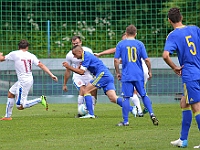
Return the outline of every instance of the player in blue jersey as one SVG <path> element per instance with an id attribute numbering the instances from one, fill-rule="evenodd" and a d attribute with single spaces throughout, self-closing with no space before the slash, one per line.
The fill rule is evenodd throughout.
<path id="1" fill-rule="evenodd" d="M 126 34 L 127 38 L 119 42 L 116 47 L 116 50 L 114 58 L 114 62 L 116 73 L 118 80 L 121 80 L 122 84 L 122 92 L 124 100 L 123 99 L 122 110 L 123 120 L 124 121 L 117 124 L 122 126 L 127 124 L 128 122 L 128 117 L 130 104 L 129 100 L 133 93 L 135 87 L 137 91 L 140 95 L 144 104 L 144 105 L 148 110 L 151 118 L 154 125 L 158 125 L 158 121 L 155 115 L 154 115 L 152 107 L 151 102 L 146 93 L 144 85 L 145 85 L 144 80 L 144 76 L 141 59 L 143 59 L 145 62 L 148 68 L 149 78 L 153 77 L 152 76 L 151 69 L 151 64 L 146 52 L 146 50 L 144 44 L 140 41 L 135 39 L 135 38 L 137 34 L 137 30 L 135 26 L 133 25 L 129 25 L 126 29 Z M 121 74 L 119 68 L 120 62 L 120 58 L 122 62 L 122 69 Z"/>
<path id="2" fill-rule="evenodd" d="M 91 91 L 92 91 L 98 88 L 103 88 L 105 94 L 107 95 L 111 102 L 116 103 L 122 107 L 122 101 L 123 99 L 117 96 L 115 90 L 114 82 L 114 78 L 112 74 L 110 73 L 109 69 L 105 66 L 101 60 L 92 54 L 86 51 L 83 51 L 82 47 L 78 45 L 77 45 L 72 48 L 72 52 L 75 58 L 80 59 L 82 59 L 82 62 L 80 68 L 75 68 L 71 66 L 66 62 L 63 62 L 63 66 L 70 70 L 79 74 L 82 75 L 84 74 L 86 70 L 89 70 L 95 77 L 94 79 L 90 81 L 90 82 L 85 88 L 83 94 L 84 92 L 84 96 L 86 103 L 87 110 L 90 112 L 88 114 L 79 118 L 95 118 L 94 112 L 92 108 L 92 102 Z M 131 105 L 129 108 L 129 109 L 132 113 L 133 108 Z"/>
<path id="3" fill-rule="evenodd" d="M 166 63 L 171 67 L 176 74 L 182 77 L 182 82 L 184 91 L 183 96 L 180 102 L 180 105 L 182 109 L 182 123 L 180 135 L 179 139 L 171 142 L 172 145 L 180 147 L 187 147 L 188 143 L 188 135 L 192 120 L 192 112 L 194 113 L 196 121 L 198 125 L 198 129 L 200 130 L 200 29 L 196 26 L 187 26 L 182 24 L 182 20 L 183 18 L 178 8 L 171 8 L 168 13 L 168 20 L 174 29 L 171 33 L 168 34 L 165 45 L 163 54 L 163 58 Z M 171 60 L 170 56 L 175 50 L 177 53 L 180 66 L 176 66 Z M 200 148 L 200 146 L 196 146 L 193 148 Z"/>

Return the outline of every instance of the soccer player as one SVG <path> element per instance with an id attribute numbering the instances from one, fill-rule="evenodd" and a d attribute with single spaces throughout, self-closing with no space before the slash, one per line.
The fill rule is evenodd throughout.
<path id="1" fill-rule="evenodd" d="M 82 63 L 80 67 L 81 68 L 75 68 L 71 66 L 66 62 L 63 62 L 63 66 L 70 70 L 79 74 L 82 75 L 88 70 L 95 76 L 95 78 L 91 80 L 89 84 L 85 87 L 84 92 L 83 92 L 86 103 L 87 110 L 90 112 L 86 115 L 79 118 L 95 118 L 94 112 L 92 108 L 92 100 L 91 93 L 92 91 L 97 89 L 98 88 L 103 88 L 105 94 L 107 95 L 111 102 L 116 103 L 122 107 L 122 101 L 123 99 L 117 96 L 115 90 L 114 82 L 114 78 L 112 74 L 110 73 L 109 69 L 105 66 L 101 60 L 92 54 L 88 52 L 83 50 L 81 46 L 77 45 L 72 48 L 72 52 L 75 58 L 80 59 L 82 59 Z M 131 106 L 129 110 L 132 112 L 133 108 Z"/>
<path id="2" fill-rule="evenodd" d="M 129 123 L 128 121 L 128 117 L 130 104 L 129 100 L 132 96 L 135 88 L 140 95 L 144 104 L 144 105 L 148 110 L 152 121 L 154 125 L 158 125 L 158 121 L 155 115 L 154 115 L 152 107 L 151 102 L 146 93 L 144 85 L 144 76 L 141 59 L 143 59 L 145 62 L 148 68 L 149 80 L 152 76 L 151 69 L 151 64 L 149 59 L 147 55 L 145 47 L 143 43 L 135 38 L 137 34 L 137 30 L 135 26 L 133 25 L 129 25 L 126 29 L 126 34 L 127 38 L 119 42 L 116 47 L 116 50 L 114 58 L 114 63 L 117 79 L 122 81 L 122 91 L 123 99 L 122 109 L 123 121 L 118 124 L 119 126 L 123 126 Z M 122 61 L 122 70 L 120 74 L 119 64 L 120 66 L 120 61 Z"/>
<path id="3" fill-rule="evenodd" d="M 82 104 L 84 103 L 84 98 L 83 91 L 85 87 L 93 78 L 93 77 L 89 71 L 87 71 L 83 74 L 85 75 L 80 75 L 74 72 L 72 78 L 74 86 L 76 87 L 79 92 L 78 99 L 78 107 Z M 76 67 L 74 68 L 79 68 L 81 64 L 82 60 L 80 59 L 75 58 L 73 54 L 72 55 L 72 50 L 71 50 L 67 53 L 66 58 L 66 62 L 71 66 Z M 71 40 L 73 46 L 77 45 L 82 46 L 83 50 L 86 51 L 91 52 L 89 53 L 93 54 L 93 52 L 90 48 L 83 46 L 82 45 L 82 41 L 80 36 L 73 36 Z M 71 72 L 70 70 L 66 68 L 66 70 L 64 76 L 63 90 L 67 92 L 67 82 L 70 76 Z M 96 103 L 97 95 L 97 90 L 95 90 L 92 92 L 93 110 Z M 81 117 L 82 116 L 81 114 L 77 114 L 77 117 Z"/>
<path id="4" fill-rule="evenodd" d="M 192 111 L 195 116 L 199 131 L 200 129 L 200 43 L 200 31 L 199 27 L 192 25 L 188 26 L 181 23 L 183 18 L 179 9 L 177 8 L 171 8 L 168 13 L 168 20 L 174 29 L 171 33 L 169 33 L 166 39 L 163 55 L 164 60 L 173 70 L 177 75 L 182 77 L 182 82 L 184 91 L 183 96 L 180 102 L 180 106 L 182 110 L 182 123 L 180 135 L 179 139 L 171 142 L 172 145 L 179 147 L 187 147 L 188 143 L 188 135 L 192 120 Z M 175 50 L 177 53 L 180 66 L 176 66 L 171 59 L 170 55 L 174 53 Z M 196 148 L 200 148 L 200 145 L 193 147 Z"/>
<path id="5" fill-rule="evenodd" d="M 28 51 L 29 43 L 25 40 L 21 40 L 18 45 L 19 49 L 20 50 L 13 51 L 8 54 L 4 56 L 3 57 L 3 53 L 0 53 L 0 61 L 4 61 L 9 60 L 14 61 L 15 70 L 17 75 L 18 81 L 9 89 L 5 117 L 1 118 L 0 120 L 12 120 L 11 115 L 12 115 L 12 111 L 14 104 L 16 98 L 16 105 L 18 110 L 23 110 L 23 109 L 31 107 L 39 103 L 41 103 L 48 111 L 48 105 L 46 99 L 47 98 L 43 95 L 39 98 L 38 98 L 31 100 L 27 100 L 28 94 L 33 84 L 32 66 L 33 64 L 37 66 L 38 66 L 50 76 L 54 81 L 58 81 L 57 77 L 53 75 L 49 69 L 43 64 L 39 61 L 35 55 L 29 52 Z"/>
<path id="6" fill-rule="evenodd" d="M 143 117 L 145 113 L 149 112 L 148 111 L 145 107 L 143 110 L 143 112 L 140 104 L 140 101 L 138 97 L 137 92 L 135 89 L 132 97 L 130 97 L 130 99 L 137 108 L 137 112 L 138 110 L 137 115 L 139 117 Z M 111 54 L 115 53 L 116 49 L 117 48 L 112 48 L 107 50 L 106 50 L 99 53 L 94 53 L 95 56 L 99 57 L 103 55 Z M 145 84 L 146 86 L 146 81 L 147 83 L 149 77 L 148 73 L 148 69 L 143 59 L 142 60 L 142 64 L 144 75 Z M 122 35 L 122 40 L 126 39 L 126 33 L 125 33 L 123 34 Z"/>

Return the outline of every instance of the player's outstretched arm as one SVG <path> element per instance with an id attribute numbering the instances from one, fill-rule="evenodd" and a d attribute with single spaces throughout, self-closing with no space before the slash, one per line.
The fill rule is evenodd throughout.
<path id="1" fill-rule="evenodd" d="M 44 71 L 48 74 L 49 74 L 52 79 L 57 82 L 58 80 L 56 76 L 54 75 L 53 74 L 43 63 L 39 62 L 38 66 Z"/>
<path id="2" fill-rule="evenodd" d="M 99 53 L 94 53 L 95 56 L 99 57 L 104 55 L 111 54 L 115 53 L 116 49 L 117 48 L 112 48 L 107 50 L 106 50 Z"/>

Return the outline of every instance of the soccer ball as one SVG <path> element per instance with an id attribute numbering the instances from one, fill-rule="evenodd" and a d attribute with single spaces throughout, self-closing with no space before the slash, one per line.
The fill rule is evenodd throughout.
<path id="1" fill-rule="evenodd" d="M 88 113 L 88 111 L 85 104 L 81 104 L 78 108 L 78 112 L 80 115 L 84 115 Z"/>

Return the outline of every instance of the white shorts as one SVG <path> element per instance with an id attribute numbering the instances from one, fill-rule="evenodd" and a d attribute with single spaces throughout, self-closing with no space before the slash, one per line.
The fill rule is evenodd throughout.
<path id="1" fill-rule="evenodd" d="M 10 92 L 15 95 L 16 100 L 16 104 L 18 108 L 20 105 L 24 105 L 22 104 L 26 102 L 24 101 L 27 101 L 28 94 L 33 84 L 33 80 L 29 79 L 31 80 L 25 81 L 21 83 L 18 81 L 9 89 Z"/>
<path id="2" fill-rule="evenodd" d="M 86 76 L 82 77 L 83 76 L 78 77 L 74 77 L 73 79 L 73 83 L 74 85 L 77 89 L 79 91 L 81 86 L 85 86 L 89 84 L 87 83 L 91 83 L 90 82 L 93 78 L 93 76 L 91 75 Z"/>
<path id="3" fill-rule="evenodd" d="M 20 84 L 18 80 L 17 83 L 16 81 L 14 85 L 12 85 L 12 86 L 9 90 L 9 92 L 16 96 L 16 94 L 17 96 L 19 92 L 18 91 L 19 84 Z"/>

